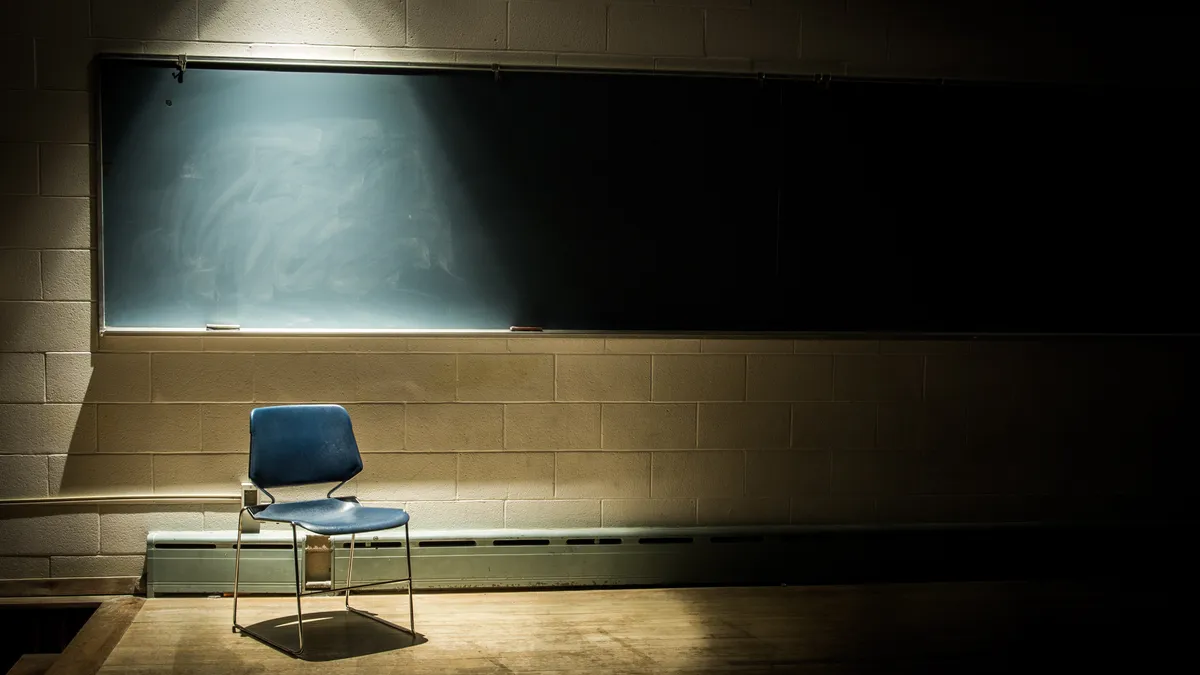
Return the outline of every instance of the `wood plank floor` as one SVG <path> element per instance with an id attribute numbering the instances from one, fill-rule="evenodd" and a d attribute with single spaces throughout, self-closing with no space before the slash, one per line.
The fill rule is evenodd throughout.
<path id="1" fill-rule="evenodd" d="M 247 636 L 230 632 L 231 599 L 179 598 L 149 599 L 99 672 L 104 675 L 234 673 L 732 673 L 893 673 L 1058 672 L 1083 666 L 1136 664 L 1141 671 L 1167 655 L 1161 644 L 1176 624 L 1164 620 L 1169 594 L 1138 589 L 1085 584 L 1011 582 L 804 587 L 598 590 L 417 595 L 417 640 L 342 610 L 340 598 L 305 599 L 306 660 L 293 659 Z M 294 598 L 244 598 L 239 604 L 240 620 L 292 645 L 295 639 Z M 404 595 L 364 595 L 354 603 L 404 625 L 408 619 Z"/>

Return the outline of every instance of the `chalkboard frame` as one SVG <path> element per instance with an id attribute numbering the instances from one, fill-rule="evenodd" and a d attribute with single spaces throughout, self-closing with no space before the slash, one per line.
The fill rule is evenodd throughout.
<path id="1" fill-rule="evenodd" d="M 848 76 L 817 72 L 806 74 L 589 68 L 569 68 L 505 65 L 269 59 L 225 57 L 188 57 L 159 54 L 104 54 L 95 56 L 94 61 L 133 61 L 173 69 L 184 78 L 189 69 L 206 69 L 346 73 L 393 73 L 397 71 L 412 71 L 432 73 L 459 71 L 490 72 L 500 79 L 506 73 L 536 73 L 658 76 L 676 78 L 706 78 L 823 83 L 842 82 L 930 85 L 953 83 L 1000 87 L 1032 87 L 1061 84 L 1053 82 L 956 79 L 949 78 Z M 1089 331 L 1070 332 L 1008 331 L 838 330 L 834 331 L 776 330 L 742 331 L 702 330 L 647 330 L 573 329 L 569 330 L 537 330 L 537 334 L 592 336 L 615 335 L 652 335 L 657 337 L 744 336 L 787 338 L 793 337 L 876 338 L 988 338 L 1017 339 L 1025 337 L 1139 337 L 1152 336 L 1195 337 L 1200 333 L 1184 332 L 1111 332 Z M 225 332 L 219 327 L 179 328 L 110 326 L 106 323 L 104 208 L 103 135 L 102 102 L 103 92 L 99 68 L 93 68 L 94 117 L 96 196 L 96 250 L 98 331 L 100 335 L 192 335 Z M 486 335 L 522 335 L 527 333 L 506 329 L 278 329 L 235 330 L 240 335 L 338 336 L 407 335 L 440 336 Z"/>

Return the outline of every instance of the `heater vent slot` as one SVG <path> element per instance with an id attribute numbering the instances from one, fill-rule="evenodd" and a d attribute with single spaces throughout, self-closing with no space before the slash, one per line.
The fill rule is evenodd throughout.
<path id="1" fill-rule="evenodd" d="M 500 540 L 495 540 L 492 542 L 494 546 L 546 546 L 550 545 L 550 539 L 502 539 Z"/>
<path id="2" fill-rule="evenodd" d="M 402 548 L 405 544 L 401 541 L 380 541 L 368 542 L 356 541 L 354 547 L 355 549 L 374 548 Z M 349 542 L 341 544 L 341 548 L 348 549 L 351 547 Z"/>
<path id="3" fill-rule="evenodd" d="M 652 545 L 665 544 L 691 544 L 695 540 L 691 537 L 643 537 L 638 539 L 638 544 L 648 544 Z"/>
<path id="4" fill-rule="evenodd" d="M 210 549 L 216 549 L 217 545 L 214 543 L 157 543 L 153 548 L 160 549 L 182 549 L 187 550 Z M 243 548 L 248 548 L 244 544 Z"/>
<path id="5" fill-rule="evenodd" d="M 429 541 L 423 541 L 419 542 L 419 547 L 424 548 L 440 548 L 463 547 L 472 547 L 477 546 L 476 540 L 431 540 Z"/>
<path id="6" fill-rule="evenodd" d="M 715 536 L 710 538 L 710 542 L 714 544 L 730 544 L 753 543 L 760 543 L 764 541 L 764 537 L 760 536 Z"/>
<path id="7" fill-rule="evenodd" d="M 199 550 L 218 549 L 217 543 L 194 542 L 178 543 L 159 542 L 154 544 L 154 549 L 179 550 Z M 294 545 L 285 543 L 263 543 L 243 542 L 241 545 L 242 550 L 292 550 Z M 231 543 L 228 548 L 232 549 L 236 549 L 236 543 Z"/>

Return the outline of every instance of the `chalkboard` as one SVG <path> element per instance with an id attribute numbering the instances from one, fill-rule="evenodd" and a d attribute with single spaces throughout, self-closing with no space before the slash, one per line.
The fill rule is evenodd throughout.
<path id="1" fill-rule="evenodd" d="M 183 74 L 161 60 L 100 59 L 102 302 L 104 327 L 203 329 L 206 324 L 237 324 L 245 330 L 503 329 L 516 324 L 578 330 L 1081 332 L 1179 330 L 1179 315 L 1148 310 L 1145 297 L 1177 302 L 1190 278 L 1180 250 L 1162 244 L 1189 182 L 1164 159 L 1196 145 L 1187 92 L 908 83 L 824 82 L 767 78 L 651 74 L 420 69 L 338 69 L 192 62 Z"/>

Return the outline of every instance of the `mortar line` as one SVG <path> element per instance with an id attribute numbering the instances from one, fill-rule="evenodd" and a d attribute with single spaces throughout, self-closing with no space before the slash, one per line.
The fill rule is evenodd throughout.
<path id="1" fill-rule="evenodd" d="M 927 400 L 927 383 L 928 379 L 927 375 L 928 365 L 928 355 L 922 355 L 922 385 L 921 400 L 924 404 Z"/>
<path id="2" fill-rule="evenodd" d="M 789 422 L 788 437 L 786 445 L 786 449 L 792 449 L 795 444 L 794 417 L 794 402 L 788 402 Z"/>
<path id="3" fill-rule="evenodd" d="M 655 370 L 655 360 L 656 356 L 654 354 L 650 354 L 650 390 L 648 394 L 648 401 L 653 401 L 654 382 L 655 378 L 654 376 Z"/>
<path id="4" fill-rule="evenodd" d="M 742 481 L 742 495 L 743 499 L 749 497 L 747 487 L 748 459 L 748 451 L 744 449 L 742 451 L 743 468 Z"/>
<path id="5" fill-rule="evenodd" d="M 605 40 L 604 47 L 604 52 L 609 54 L 609 34 L 611 27 L 610 14 L 611 16 L 611 4 L 607 4 L 605 7 L 605 17 L 604 36 Z"/>
<path id="6" fill-rule="evenodd" d="M 797 41 L 795 54 L 797 59 L 804 59 L 804 45 L 803 34 L 804 16 L 802 11 L 798 18 L 796 32 Z M 845 2 L 843 2 L 843 9 L 845 9 Z"/>
<path id="7" fill-rule="evenodd" d="M 743 355 L 743 377 L 744 381 L 743 394 L 743 402 L 749 402 L 748 389 L 749 380 L 748 365 L 749 355 Z"/>
<path id="8" fill-rule="evenodd" d="M 879 438 L 879 431 L 880 409 L 882 404 L 878 402 L 874 404 L 874 409 L 875 417 L 874 422 L 873 445 L 873 449 L 877 450 L 880 449 Z"/>
<path id="9" fill-rule="evenodd" d="M 831 363 L 831 373 L 830 378 L 831 392 L 830 401 L 837 401 L 836 383 L 836 355 L 831 355 L 829 356 Z"/>

